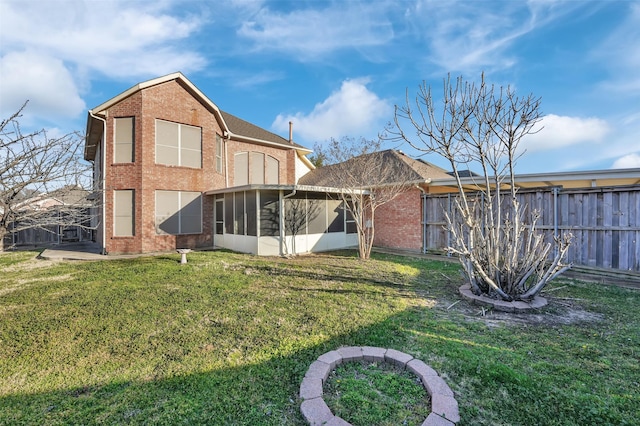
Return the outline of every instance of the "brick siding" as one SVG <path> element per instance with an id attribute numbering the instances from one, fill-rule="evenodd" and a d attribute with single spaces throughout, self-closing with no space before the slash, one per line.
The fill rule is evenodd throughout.
<path id="1" fill-rule="evenodd" d="M 106 143 L 106 164 L 105 247 L 108 253 L 135 253 L 173 250 L 180 247 L 193 248 L 213 245 L 213 197 L 203 195 L 202 205 L 203 233 L 195 235 L 157 235 L 155 227 L 155 190 L 195 191 L 202 192 L 226 187 L 224 174 L 216 172 L 215 161 L 216 133 L 222 135 L 222 131 L 214 115 L 199 100 L 194 98 L 178 81 L 174 80 L 141 90 L 114 105 L 107 112 Z M 202 169 L 155 164 L 155 125 L 156 119 L 202 127 Z M 230 171 L 229 184 L 233 185 L 234 153 L 242 151 L 261 151 L 280 160 L 280 184 L 293 184 L 295 177 L 295 150 L 231 141 L 227 145 L 228 157 L 226 163 Z M 113 237 L 113 190 L 133 189 L 135 193 L 135 235 L 131 237 Z M 135 117 L 135 162 L 127 164 L 113 164 L 114 119 L 119 117 Z"/>
<path id="2" fill-rule="evenodd" d="M 375 221 L 375 234 L 374 245 L 379 247 L 394 248 L 420 251 L 422 248 L 422 229 L 421 225 L 422 217 L 421 191 L 417 189 L 412 189 L 399 195 L 392 201 L 379 207 L 376 212 Z"/>

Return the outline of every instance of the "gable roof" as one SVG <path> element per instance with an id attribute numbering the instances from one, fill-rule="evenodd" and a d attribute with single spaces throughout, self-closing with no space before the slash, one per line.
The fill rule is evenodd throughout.
<path id="1" fill-rule="evenodd" d="M 227 112 L 220 110 L 220 112 L 227 126 L 227 130 L 233 135 L 241 139 L 245 139 L 253 141 L 264 141 L 271 142 L 275 144 L 284 145 L 290 148 L 291 147 L 310 153 L 310 150 L 287 139 L 244 120 Z"/>
<path id="2" fill-rule="evenodd" d="M 307 154 L 313 151 L 295 143 L 223 111 L 214 103 L 180 72 L 176 72 L 165 76 L 139 83 L 96 107 L 88 111 L 84 157 L 88 160 L 95 158 L 95 152 L 104 131 L 104 124 L 103 120 L 107 109 L 136 93 L 144 89 L 175 80 L 214 115 L 224 132 L 224 136 L 234 140 L 242 140 L 260 144 L 275 146 L 282 148 L 292 148 L 297 150 L 299 154 Z"/>
<path id="3" fill-rule="evenodd" d="M 320 167 L 307 173 L 297 182 L 302 185 L 329 187 L 340 187 L 345 184 L 339 181 L 339 174 L 334 171 L 340 167 L 346 167 L 352 171 L 364 170 L 363 167 L 371 167 L 372 164 L 389 165 L 395 169 L 394 176 L 403 176 L 402 180 L 411 183 L 428 183 L 433 179 L 439 178 L 440 179 L 450 177 L 444 169 L 427 162 L 410 158 L 400 151 L 390 149 L 388 150 L 375 152 L 352 158 L 342 163 Z M 390 178 L 380 182 L 375 182 L 376 185 L 380 185 L 400 183 Z"/>

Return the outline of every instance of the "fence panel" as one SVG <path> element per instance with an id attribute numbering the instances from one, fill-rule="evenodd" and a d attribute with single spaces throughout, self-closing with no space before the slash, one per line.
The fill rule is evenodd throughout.
<path id="1" fill-rule="evenodd" d="M 573 189 L 555 188 L 545 188 L 519 191 L 517 197 L 524 210 L 523 224 L 530 225 L 530 213 L 534 210 L 539 211 L 538 231 L 544 233 L 547 241 L 553 241 L 553 237 L 568 232 L 574 234 L 573 243 L 568 252 L 567 261 L 576 265 L 640 272 L 640 185 L 623 187 Z M 423 234 L 425 238 L 423 251 L 443 251 L 449 244 L 449 234 L 446 230 L 445 211 L 453 211 L 456 194 L 446 195 L 434 194 L 425 196 L 423 207 L 425 214 Z"/>

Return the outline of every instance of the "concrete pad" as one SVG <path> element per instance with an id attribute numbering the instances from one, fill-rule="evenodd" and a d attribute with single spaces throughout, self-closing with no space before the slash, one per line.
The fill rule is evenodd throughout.
<path id="1" fill-rule="evenodd" d="M 375 347 L 362 347 L 363 355 L 364 360 L 374 362 L 385 362 L 385 354 L 387 350 L 383 348 Z"/>
<path id="2" fill-rule="evenodd" d="M 455 398 L 451 396 L 447 396 L 439 394 L 433 394 L 432 397 L 432 413 L 435 413 L 454 423 L 456 423 L 460 421 L 459 411 L 458 404 Z"/>
<path id="3" fill-rule="evenodd" d="M 364 359 L 363 356 L 363 352 L 362 347 L 342 347 L 336 350 L 342 357 L 343 361 L 345 362 Z"/>
<path id="4" fill-rule="evenodd" d="M 300 390 L 299 395 L 301 399 L 305 400 L 322 397 L 323 395 L 323 381 L 319 378 L 305 377 L 302 382 L 300 386 Z"/>
<path id="5" fill-rule="evenodd" d="M 332 413 L 322 398 L 315 398 L 303 401 L 300 408 L 303 416 L 311 426 L 320 426 L 325 424 L 334 417 Z"/>
<path id="6" fill-rule="evenodd" d="M 392 363 L 403 369 L 405 369 L 407 363 L 413 359 L 411 355 L 392 349 L 388 349 L 385 354 L 385 361 Z"/>

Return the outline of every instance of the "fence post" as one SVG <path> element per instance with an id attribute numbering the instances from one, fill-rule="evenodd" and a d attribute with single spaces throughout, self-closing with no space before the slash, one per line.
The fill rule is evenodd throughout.
<path id="1" fill-rule="evenodd" d="M 558 187 L 553 187 L 553 204 L 554 216 L 553 220 L 554 226 L 554 232 L 553 230 L 554 239 L 555 241 L 558 237 Z M 555 243 L 554 246 L 554 257 L 557 255 L 558 251 L 558 247 Z"/>

